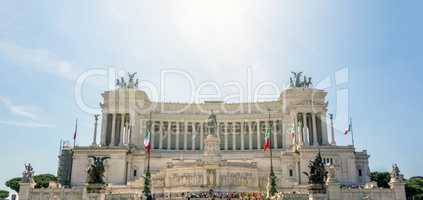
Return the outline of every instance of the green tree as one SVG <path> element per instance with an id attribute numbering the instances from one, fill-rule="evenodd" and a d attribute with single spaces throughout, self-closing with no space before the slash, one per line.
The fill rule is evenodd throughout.
<path id="1" fill-rule="evenodd" d="M 407 199 L 418 200 L 423 200 L 423 177 L 412 177 L 406 181 L 406 183 L 405 187 Z"/>
<path id="2" fill-rule="evenodd" d="M 21 178 L 20 177 L 16 177 L 18 178 L 14 178 L 9 180 L 4 184 L 8 187 L 18 193 L 19 193 L 19 186 L 20 188 L 19 183 L 21 182 Z"/>
<path id="3" fill-rule="evenodd" d="M 0 199 L 4 199 L 8 197 L 9 196 L 9 192 L 4 190 L 0 190 Z"/>
<path id="4" fill-rule="evenodd" d="M 270 177 L 269 176 L 270 180 L 270 188 L 269 192 L 270 196 L 273 196 L 271 197 L 275 196 L 278 191 L 277 190 L 277 179 L 276 175 L 275 175 L 273 170 L 271 170 Z"/>
<path id="5" fill-rule="evenodd" d="M 57 181 L 57 177 L 51 174 L 41 174 L 33 177 L 34 182 L 36 183 L 35 188 L 47 188 L 49 184 L 50 181 Z M 18 177 L 16 178 L 11 179 L 5 183 L 6 186 L 15 191 L 18 193 L 19 193 L 19 183 L 20 183 L 22 179 Z"/>
<path id="6" fill-rule="evenodd" d="M 144 196 L 148 197 L 149 196 L 151 195 L 150 185 L 151 183 L 151 175 L 149 170 L 147 170 L 145 174 L 144 181 L 144 187 L 143 192 Z"/>
<path id="7" fill-rule="evenodd" d="M 380 187 L 385 188 L 389 188 L 390 174 L 387 172 L 371 172 L 370 175 L 370 180 L 376 182 L 379 188 Z"/>
<path id="8" fill-rule="evenodd" d="M 51 174 L 41 174 L 33 177 L 33 178 L 35 182 L 36 183 L 35 188 L 47 188 L 49 186 L 49 182 L 52 181 L 57 181 L 57 177 Z"/>

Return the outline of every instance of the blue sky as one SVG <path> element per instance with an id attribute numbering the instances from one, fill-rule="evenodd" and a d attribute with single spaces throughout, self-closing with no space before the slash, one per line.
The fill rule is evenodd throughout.
<path id="1" fill-rule="evenodd" d="M 0 128 L 1 132 L 0 149 L 2 161 L 0 173 L 1 186 L 9 178 L 20 176 L 25 162 L 31 162 L 38 173 L 56 173 L 59 139 L 71 139 L 75 117 L 79 118 L 79 145 L 90 144 L 93 121 L 91 115 L 77 105 L 74 92 L 77 78 L 87 70 L 100 69 L 113 65 L 116 70 L 137 71 L 142 80 L 160 86 L 160 74 L 166 69 L 176 69 L 191 74 L 197 87 L 203 82 L 213 80 L 220 86 L 229 81 L 245 82 L 247 69 L 252 70 L 254 86 L 263 81 L 272 81 L 282 87 L 287 83 L 290 71 L 303 71 L 317 82 L 329 79 L 331 84 L 329 88 L 330 111 L 338 114 L 337 127 L 342 129 L 348 116 L 353 118 L 357 148 L 369 150 L 371 170 L 388 170 L 392 163 L 398 163 L 406 176 L 422 175 L 420 169 L 423 163 L 419 156 L 423 142 L 421 131 L 423 97 L 420 93 L 423 83 L 421 78 L 423 59 L 422 53 L 423 39 L 421 1 L 289 1 L 256 1 L 244 0 L 160 1 L 33 1 L 3 1 L 0 10 Z M 100 95 L 108 86 L 105 77 L 90 78 L 84 85 L 82 96 L 89 106 L 98 107 Z M 179 77 L 170 77 L 163 86 L 168 92 L 164 99 L 168 101 L 187 101 L 188 85 Z M 337 72 L 349 74 L 347 82 L 340 85 L 334 82 Z M 338 133 L 337 137 L 340 144 L 349 144 L 351 139 Z M 344 94 L 342 88 L 346 88 L 350 91 Z"/>

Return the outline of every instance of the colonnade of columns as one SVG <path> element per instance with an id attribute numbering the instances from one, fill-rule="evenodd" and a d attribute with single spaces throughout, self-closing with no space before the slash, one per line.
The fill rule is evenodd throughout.
<path id="1" fill-rule="evenodd" d="M 220 138 L 221 150 L 245 150 L 262 149 L 264 141 L 264 129 L 267 125 L 271 127 L 273 148 L 283 148 L 282 120 L 274 120 L 234 121 L 222 121 L 218 122 L 217 137 Z M 203 141 L 207 133 L 207 123 L 203 121 L 163 121 L 153 120 L 151 129 L 153 149 L 168 150 L 203 150 Z"/>
<path id="2" fill-rule="evenodd" d="M 133 120 L 130 120 L 130 113 L 116 113 L 108 114 L 104 113 L 102 119 L 101 145 L 106 146 L 121 146 L 129 144 L 133 128 Z"/>
<path id="3" fill-rule="evenodd" d="M 218 122 L 217 136 L 220 140 L 220 144 L 221 150 L 254 150 L 263 148 L 265 127 L 270 127 L 272 135 L 272 144 L 274 149 L 287 148 L 292 144 L 289 134 L 292 129 L 292 121 L 285 119 L 272 118 L 274 119 L 240 120 L 223 120 Z M 168 150 L 203 150 L 203 142 L 207 133 L 207 124 L 205 121 L 183 120 L 178 121 L 174 120 L 170 121 L 164 120 L 153 120 L 151 130 L 151 141 L 153 149 Z M 147 119 L 141 120 L 140 129 L 134 127 L 134 122 L 128 113 L 103 114 L 102 123 L 101 146 L 123 146 L 131 143 L 143 145 L 143 134 L 147 126 Z M 302 134 L 298 141 L 306 146 L 316 146 L 328 144 L 326 120 L 325 114 L 317 113 L 300 112 L 294 114 L 294 124 L 297 134 Z M 140 135 L 134 138 L 141 141 L 130 141 L 132 133 Z"/>
<path id="4" fill-rule="evenodd" d="M 295 124 L 294 124 L 296 131 L 300 136 L 298 137 L 301 143 L 305 146 L 315 146 L 324 145 L 328 144 L 327 134 L 326 115 L 322 113 L 306 112 L 300 112 L 295 114 Z"/>

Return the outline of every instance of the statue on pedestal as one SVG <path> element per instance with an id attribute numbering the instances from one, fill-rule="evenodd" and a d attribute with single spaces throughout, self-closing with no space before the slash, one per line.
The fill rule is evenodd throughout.
<path id="1" fill-rule="evenodd" d="M 328 171 L 327 181 L 325 182 L 330 183 L 334 183 L 338 182 L 336 178 L 336 169 L 334 165 L 333 164 L 329 166 Z"/>
<path id="2" fill-rule="evenodd" d="M 403 179 L 403 175 L 400 174 L 400 170 L 397 164 L 394 164 L 392 167 L 392 169 L 390 173 L 391 182 L 400 181 L 404 180 Z"/>
<path id="3" fill-rule="evenodd" d="M 325 187 L 324 187 L 328 172 L 326 171 L 325 167 L 320 151 L 319 152 L 316 157 L 313 161 L 310 161 L 309 166 L 310 171 L 308 172 L 303 172 L 308 178 L 309 179 L 308 183 L 310 184 L 310 189 L 309 187 L 310 192 L 315 193 L 324 193 L 325 191 Z"/>
<path id="4" fill-rule="evenodd" d="M 33 168 L 30 163 L 26 164 L 25 165 L 25 171 L 23 172 L 22 181 L 20 182 L 25 183 L 33 183 L 34 181 L 33 182 L 33 177 L 34 173 Z"/>
<path id="5" fill-rule="evenodd" d="M 216 116 L 213 112 L 213 111 L 212 109 L 211 113 L 208 118 L 207 123 L 208 135 L 216 136 L 217 125 L 217 121 Z"/>
<path id="6" fill-rule="evenodd" d="M 103 185 L 105 184 L 104 179 L 104 174 L 105 170 L 104 165 L 104 161 L 110 158 L 111 157 L 103 157 L 89 156 L 90 159 L 92 159 L 92 162 L 90 166 L 87 171 L 87 183 L 90 184 L 94 184 Z"/>
<path id="7" fill-rule="evenodd" d="M 206 163 L 217 163 L 221 160 L 219 140 L 216 133 L 218 126 L 217 127 L 217 122 L 216 115 L 215 115 L 212 110 L 211 113 L 208 118 L 207 123 L 207 129 L 208 133 L 206 138 L 204 140 L 203 161 Z"/>

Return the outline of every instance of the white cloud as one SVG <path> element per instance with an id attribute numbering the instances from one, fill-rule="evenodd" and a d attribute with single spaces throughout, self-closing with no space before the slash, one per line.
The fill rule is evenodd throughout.
<path id="1" fill-rule="evenodd" d="M 0 103 L 4 105 L 4 106 L 10 113 L 19 117 L 26 118 L 26 120 L 30 120 L 31 121 L 22 122 L 12 121 L 0 120 L 0 124 L 22 127 L 33 128 L 50 128 L 55 127 L 55 125 L 49 124 L 39 123 L 39 117 L 36 113 L 37 109 L 39 111 L 40 109 L 36 107 L 32 106 L 17 105 L 12 102 L 12 101 L 5 97 L 0 96 Z"/>
<path id="2" fill-rule="evenodd" d="M 28 118 L 32 120 L 37 120 L 40 118 L 32 111 L 37 110 L 37 108 L 30 106 L 16 105 L 11 102 L 8 98 L 0 96 L 0 102 L 13 114 L 17 116 Z"/>
<path id="3" fill-rule="evenodd" d="M 33 122 L 22 122 L 8 121 L 0 120 L 0 124 L 15 126 L 21 127 L 32 128 L 53 128 L 57 126 L 50 124 L 45 124 Z"/>
<path id="4" fill-rule="evenodd" d="M 75 80 L 78 74 L 76 67 L 69 62 L 59 58 L 55 55 L 49 51 L 44 49 L 35 49 L 23 47 L 11 42 L 0 41 L 0 55 L 2 55 L 6 58 L 11 60 L 16 63 L 22 64 L 26 67 L 30 67 L 38 71 L 45 72 L 70 80 Z"/>

